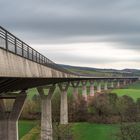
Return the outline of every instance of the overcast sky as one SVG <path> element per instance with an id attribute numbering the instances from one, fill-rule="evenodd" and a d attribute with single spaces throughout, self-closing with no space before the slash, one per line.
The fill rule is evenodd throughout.
<path id="1" fill-rule="evenodd" d="M 36 49 L 57 63 L 75 65 L 81 66 L 85 66 L 105 68 L 114 68 L 118 69 L 129 68 L 136 68 L 140 69 L 140 4 L 140 0 L 0 0 L 0 21 L 1 25 L 7 29 L 20 38 L 32 47 Z"/>

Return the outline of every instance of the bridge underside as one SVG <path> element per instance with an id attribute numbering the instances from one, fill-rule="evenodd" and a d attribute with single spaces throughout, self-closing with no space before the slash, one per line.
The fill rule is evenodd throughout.
<path id="1" fill-rule="evenodd" d="M 17 78 L 5 77 L 0 77 L 0 93 L 7 92 L 9 92 L 21 90 L 25 90 L 30 88 L 42 86 L 47 85 L 59 83 L 63 82 L 74 81 L 87 80 L 91 79 L 96 80 L 100 80 L 115 79 L 115 78 L 19 78 L 15 77 Z M 121 78 L 118 78 L 117 79 L 121 80 Z M 123 79 L 125 78 L 122 78 L 122 80 Z"/>
<path id="2" fill-rule="evenodd" d="M 0 78 L 0 93 L 7 92 L 15 91 L 20 90 L 26 90 L 26 89 L 35 87 L 47 85 L 54 84 L 62 82 L 72 81 L 76 80 L 80 80 L 79 79 L 73 78 L 74 79 L 68 78 L 17 78 L 3 77 L 5 78 Z"/>

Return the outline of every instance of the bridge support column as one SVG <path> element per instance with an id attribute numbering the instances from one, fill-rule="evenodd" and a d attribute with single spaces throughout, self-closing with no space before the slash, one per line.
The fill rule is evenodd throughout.
<path id="1" fill-rule="evenodd" d="M 114 82 L 112 80 L 111 85 L 112 90 L 114 87 Z"/>
<path id="2" fill-rule="evenodd" d="M 130 78 L 129 80 L 129 84 L 132 84 L 132 80 Z"/>
<path id="3" fill-rule="evenodd" d="M 108 89 L 108 81 L 105 81 L 104 86 L 104 90 L 107 91 Z"/>
<path id="4" fill-rule="evenodd" d="M 68 105 L 67 96 L 67 92 L 69 85 L 69 83 L 62 83 L 64 84 L 60 84 L 58 85 L 60 89 L 61 93 L 61 98 L 60 113 L 60 124 L 68 124 Z"/>
<path id="5" fill-rule="evenodd" d="M 41 140 L 53 140 L 53 136 L 52 121 L 52 107 L 51 102 L 52 96 L 54 92 L 55 88 L 55 85 L 52 85 L 48 87 L 41 87 L 37 88 L 38 91 L 40 95 L 41 99 Z M 48 89 L 48 92 L 45 96 L 45 92 L 44 89 Z"/>
<path id="6" fill-rule="evenodd" d="M 123 85 L 126 86 L 126 80 L 123 80 Z"/>
<path id="7" fill-rule="evenodd" d="M 90 95 L 91 97 L 94 96 L 95 92 L 94 91 L 94 81 L 92 80 L 90 80 Z"/>
<path id="8" fill-rule="evenodd" d="M 73 89 L 73 96 L 75 101 L 79 100 L 78 99 L 78 91 L 79 81 L 73 81 L 75 82 L 71 82 Z"/>
<path id="9" fill-rule="evenodd" d="M 117 84 L 117 88 L 120 88 L 120 81 L 118 81 Z"/>
<path id="10" fill-rule="evenodd" d="M 26 94 L 25 91 L 23 91 L 16 96 L 18 97 L 15 97 L 15 100 L 11 111 L 9 112 L 7 112 L 5 103 L 4 103 L 3 99 L 0 99 L 0 140 L 17 140 L 19 139 L 18 132 L 18 120 L 22 111 L 23 106 L 26 98 Z M 10 99 L 10 98 L 11 97 L 7 98 Z M 6 97 L 5 99 L 7 99 Z M 13 99 L 12 97 L 11 99 Z"/>
<path id="11" fill-rule="evenodd" d="M 87 101 L 87 89 L 86 84 L 87 86 L 87 81 L 83 81 L 81 82 L 82 84 L 82 95 L 85 101 Z"/>
<path id="12" fill-rule="evenodd" d="M 101 82 L 98 82 L 97 89 L 97 93 L 101 93 Z"/>

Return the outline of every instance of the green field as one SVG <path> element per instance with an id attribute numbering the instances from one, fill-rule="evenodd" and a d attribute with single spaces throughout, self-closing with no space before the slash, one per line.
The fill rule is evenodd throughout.
<path id="1" fill-rule="evenodd" d="M 118 125 L 112 125 L 100 124 L 84 123 L 76 123 L 76 125 L 75 123 L 73 127 L 75 138 L 73 139 L 78 140 L 114 140 L 113 138 L 115 133 L 116 133 L 118 129 Z"/>
<path id="2" fill-rule="evenodd" d="M 132 89 L 136 89 L 140 90 L 140 81 L 138 81 L 128 86 L 126 86 L 127 88 Z"/>
<path id="3" fill-rule="evenodd" d="M 74 126 L 74 134 L 78 136 L 78 134 L 80 134 L 79 137 L 76 138 L 76 140 L 114 140 L 114 138 L 113 138 L 115 133 L 117 132 L 119 125 L 114 125 L 116 124 L 112 125 L 103 124 L 81 123 L 76 123 Z M 116 89 L 112 90 L 112 93 L 117 93 L 118 96 L 121 96 L 126 95 L 132 97 L 136 102 L 137 98 L 140 98 L 140 82 L 137 82 L 127 87 L 125 88 L 127 89 Z"/>
<path id="4" fill-rule="evenodd" d="M 137 98 L 140 98 L 140 90 L 136 89 L 116 89 L 111 91 L 113 92 L 111 93 L 117 93 L 118 96 L 121 96 L 126 95 L 132 97 L 136 102 Z"/>
<path id="5" fill-rule="evenodd" d="M 19 121 L 19 137 L 20 139 L 25 135 L 33 128 L 39 123 L 36 121 Z"/>
<path id="6" fill-rule="evenodd" d="M 113 136 L 113 134 L 117 132 L 118 128 L 118 125 L 113 125 L 101 124 L 83 123 L 76 123 L 72 125 L 73 130 L 74 134 L 74 140 L 114 140 L 112 136 Z M 119 96 L 127 95 L 130 96 L 136 101 L 137 98 L 140 98 L 140 82 L 137 82 L 133 84 L 124 88 L 125 89 L 116 89 L 112 90 L 112 93 L 117 93 L 118 97 Z M 21 138 L 25 135 L 33 128 L 37 125 L 37 122 L 33 121 L 20 121 L 19 124 L 19 137 Z M 28 98 L 32 98 L 33 95 L 38 93 L 37 92 L 36 89 L 33 89 L 29 90 Z M 68 93 L 70 94 L 72 92 L 72 88 L 69 88 Z M 57 94 L 59 90 L 57 87 L 56 94 Z M 28 140 L 35 140 L 33 139 L 25 139 Z M 81 90 L 78 91 L 81 93 Z"/>
<path id="7" fill-rule="evenodd" d="M 84 123 L 74 123 L 76 124 L 72 124 L 72 128 L 74 136 L 74 140 L 114 140 L 113 138 L 115 133 L 116 133 L 118 129 L 118 125 L 112 125 L 100 124 Z M 31 138 L 29 134 L 27 134 L 30 130 L 30 133 L 34 132 L 33 130 L 37 123 L 36 122 L 28 121 L 20 121 L 19 126 L 19 133 L 20 131 L 19 135 L 20 139 L 23 139 L 24 140 L 24 136 L 25 138 L 26 140 L 35 140 L 35 135 L 33 138 L 31 135 Z M 29 135 L 29 139 L 28 139 L 28 135 Z M 25 137 L 26 134 L 27 137 Z M 38 129 L 37 131 L 39 131 Z M 32 135 L 34 135 L 33 133 Z"/>
<path id="8" fill-rule="evenodd" d="M 118 96 L 121 96 L 126 95 L 132 97 L 136 102 L 137 98 L 140 98 L 140 82 L 139 81 L 137 82 L 125 87 L 125 89 L 115 89 L 110 92 L 115 93 L 117 93 Z"/>

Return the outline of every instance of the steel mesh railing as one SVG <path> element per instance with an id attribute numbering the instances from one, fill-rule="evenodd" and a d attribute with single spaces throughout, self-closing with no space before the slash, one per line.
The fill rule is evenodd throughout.
<path id="1" fill-rule="evenodd" d="M 65 73 L 70 74 L 76 75 L 76 74 L 71 72 L 67 70 L 50 60 L 46 57 L 39 53 L 39 52 L 32 48 L 28 45 L 22 41 L 6 30 L 2 27 L 0 25 L 0 48 L 1 48 L 7 51 L 15 54 L 19 56 L 23 57 L 32 61 L 40 64 L 54 69 Z"/>

